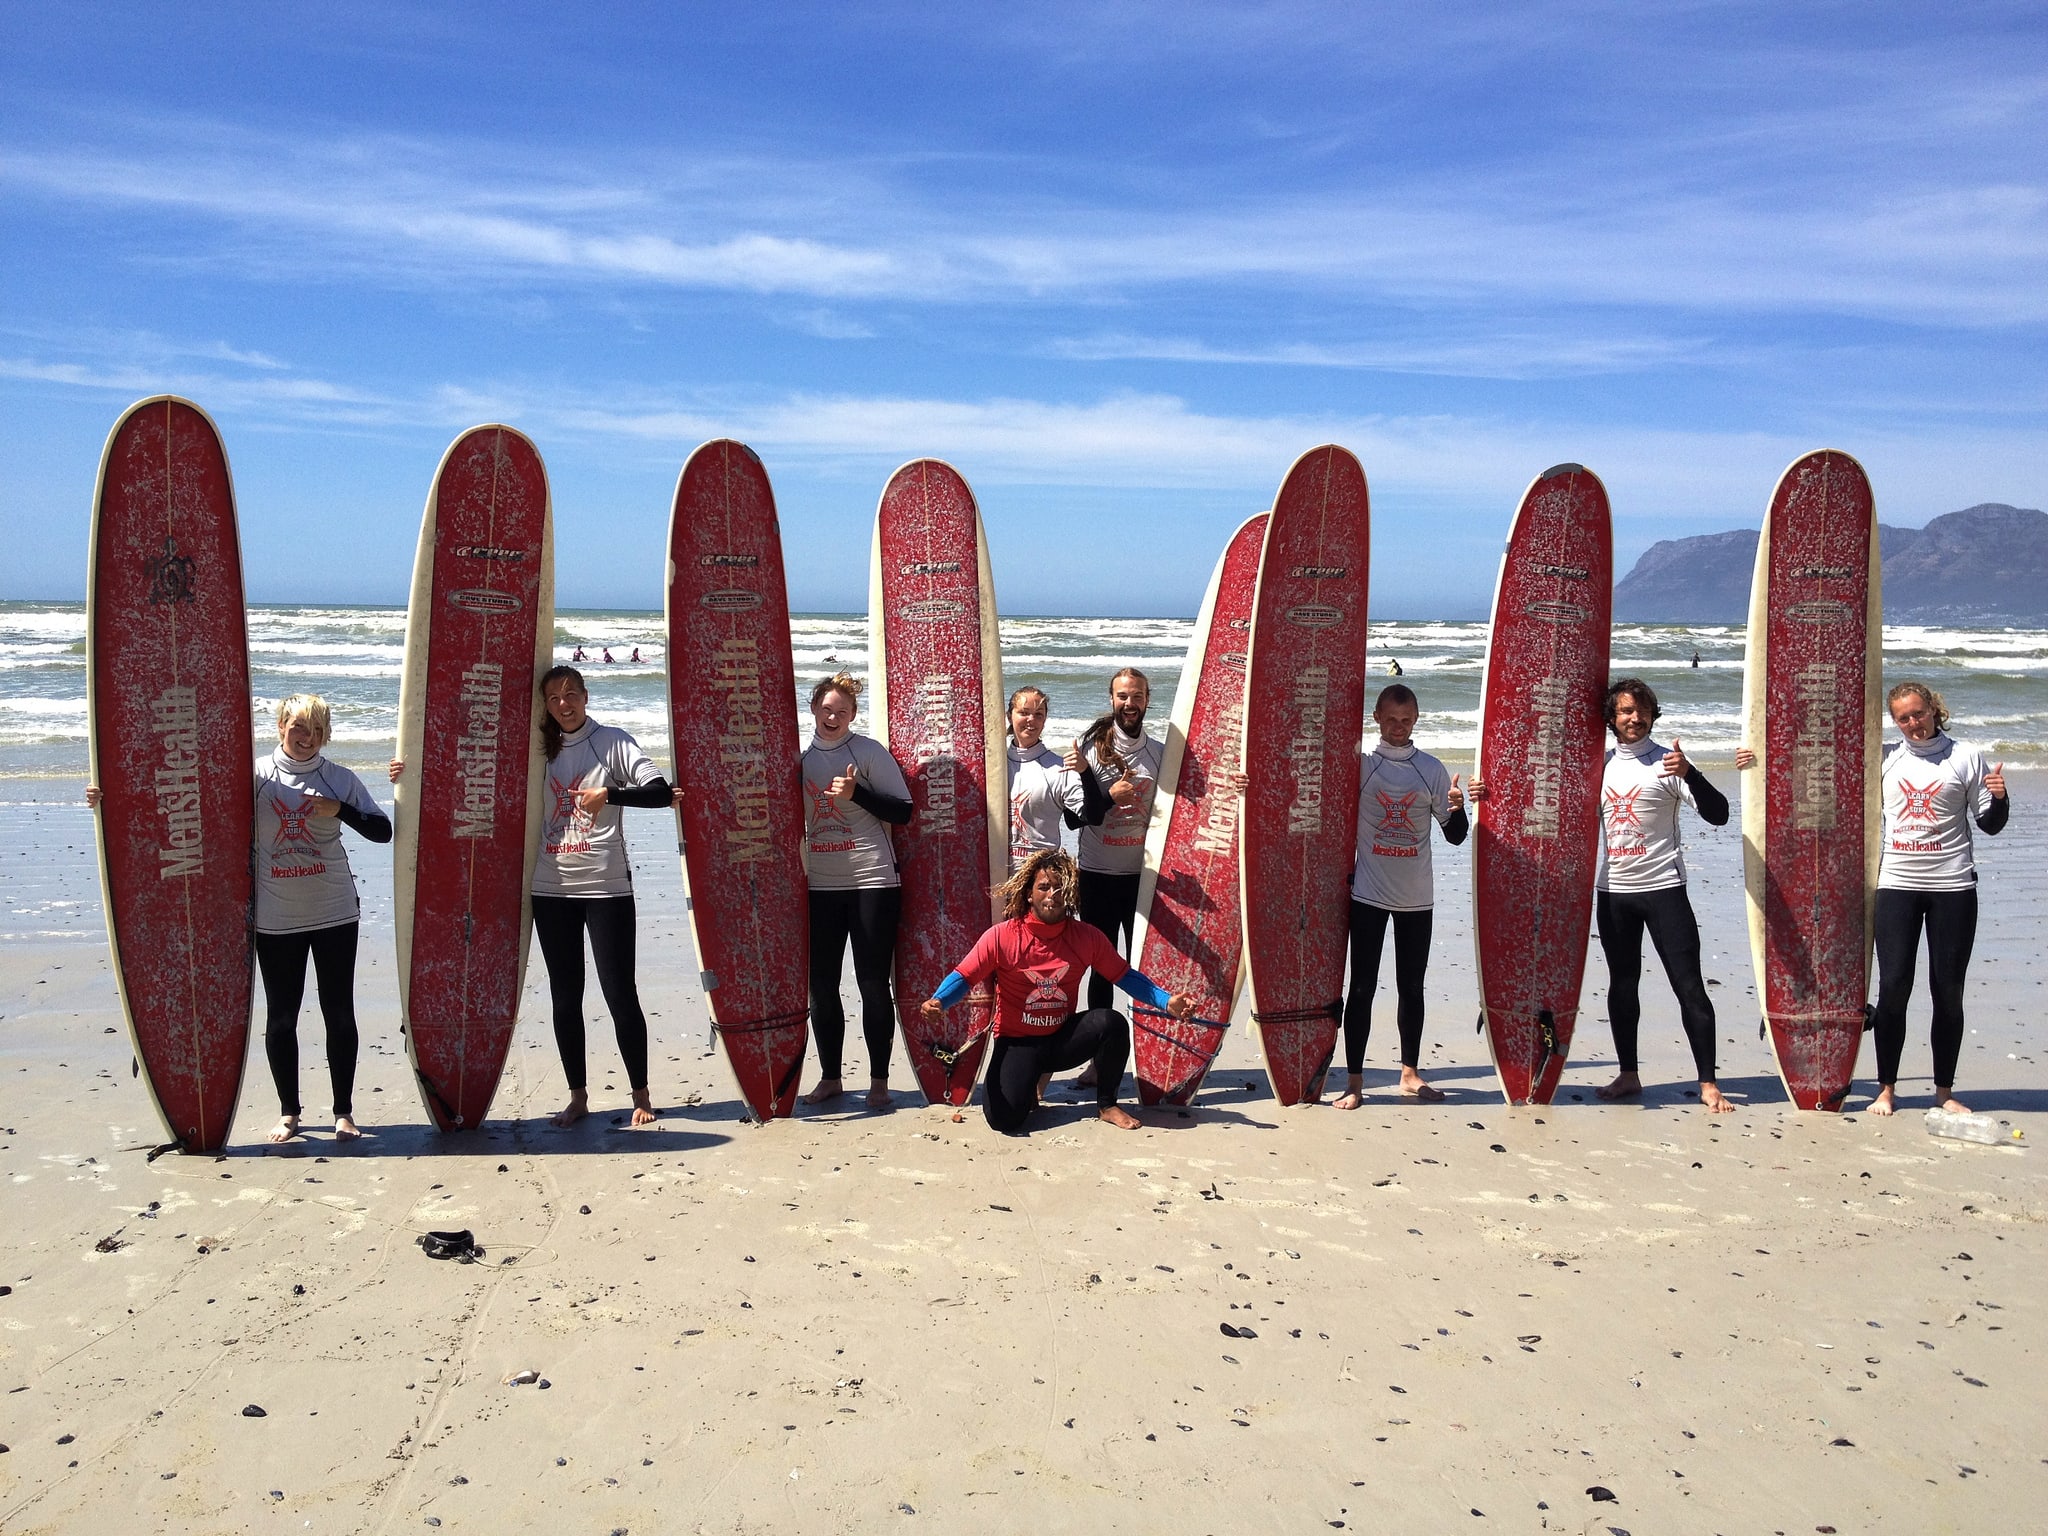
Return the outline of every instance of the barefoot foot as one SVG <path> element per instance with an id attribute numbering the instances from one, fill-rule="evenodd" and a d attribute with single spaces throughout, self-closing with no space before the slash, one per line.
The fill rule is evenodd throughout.
<path id="1" fill-rule="evenodd" d="M 1894 1115 L 1897 1109 L 1895 1088 L 1891 1085 L 1882 1085 L 1877 1096 L 1868 1107 L 1868 1113 L 1882 1117 L 1888 1117 Z"/>
<path id="2" fill-rule="evenodd" d="M 1632 1072 L 1621 1072 L 1610 1082 L 1595 1089 L 1596 1097 L 1604 1101 L 1613 1102 L 1635 1097 L 1640 1094 L 1642 1086 L 1639 1074 Z"/>
<path id="3" fill-rule="evenodd" d="M 882 1110 L 892 1107 L 893 1101 L 886 1079 L 871 1079 L 871 1085 L 865 1098 L 866 1107 L 871 1110 Z"/>
<path id="4" fill-rule="evenodd" d="M 270 1131 L 268 1139 L 273 1143 L 282 1143 L 290 1140 L 299 1134 L 299 1116 L 286 1113 Z"/>
<path id="5" fill-rule="evenodd" d="M 1098 1108 L 1098 1119 L 1117 1128 L 1126 1130 L 1139 1128 L 1141 1122 L 1117 1104 Z"/>
<path id="6" fill-rule="evenodd" d="M 633 1109 L 630 1125 L 636 1129 L 655 1123 L 659 1113 L 652 1107 L 650 1090 L 642 1088 L 632 1093 Z"/>
<path id="7" fill-rule="evenodd" d="M 1715 1084 L 1703 1082 L 1700 1086 L 1700 1098 L 1703 1107 L 1711 1114 L 1727 1114 L 1735 1112 L 1737 1106 L 1723 1095 Z"/>
<path id="8" fill-rule="evenodd" d="M 1358 1088 L 1352 1087 L 1347 1089 L 1333 1101 L 1332 1108 L 1339 1110 L 1354 1110 L 1360 1107 L 1362 1100 L 1362 1091 Z"/>
<path id="9" fill-rule="evenodd" d="M 840 1096 L 843 1091 L 842 1080 L 837 1077 L 820 1080 L 803 1098 L 802 1102 L 811 1105 L 824 1104 Z"/>
<path id="10" fill-rule="evenodd" d="M 363 1134 L 350 1115 L 343 1114 L 336 1117 L 334 1132 L 336 1142 L 347 1142 L 361 1139 Z"/>
<path id="11" fill-rule="evenodd" d="M 1949 1088 L 1937 1087 L 1935 1096 L 1940 1102 L 1940 1107 L 1947 1112 L 1958 1114 L 1971 1113 L 1969 1106 L 1953 1095 L 1952 1084 Z"/>
<path id="12" fill-rule="evenodd" d="M 551 1118 L 551 1124 L 556 1128 L 568 1128 L 573 1126 L 588 1114 L 587 1092 L 583 1090 L 574 1090 L 571 1094 L 568 1104 Z"/>
<path id="13" fill-rule="evenodd" d="M 1434 1103 L 1443 1102 L 1446 1097 L 1444 1092 L 1427 1083 L 1415 1069 L 1404 1065 L 1401 1075 L 1400 1091 L 1403 1096 L 1419 1102 Z"/>

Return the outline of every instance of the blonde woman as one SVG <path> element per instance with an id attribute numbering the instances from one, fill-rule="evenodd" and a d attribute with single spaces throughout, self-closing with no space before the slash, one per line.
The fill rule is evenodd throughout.
<path id="1" fill-rule="evenodd" d="M 314 970 L 325 1028 L 337 1142 L 353 1141 L 362 1135 L 353 1117 L 352 1094 L 358 1050 L 353 990 L 360 906 L 340 832 L 343 825 L 373 843 L 388 843 L 393 825 L 355 774 L 322 755 L 331 734 L 331 710 L 321 696 L 297 693 L 279 702 L 275 717 L 279 746 L 255 763 L 254 839 L 255 949 L 266 998 L 265 1046 L 282 1112 L 268 1139 L 276 1144 L 300 1134 L 297 1027 L 309 957 Z M 96 809 L 101 799 L 97 785 L 87 785 L 86 802 Z"/>

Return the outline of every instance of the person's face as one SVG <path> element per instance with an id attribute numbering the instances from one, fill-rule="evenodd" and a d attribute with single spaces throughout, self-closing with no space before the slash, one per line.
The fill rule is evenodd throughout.
<path id="1" fill-rule="evenodd" d="M 1393 747 L 1409 744 L 1419 715 L 1416 704 L 1388 703 L 1375 708 L 1373 717 L 1385 742 Z"/>
<path id="2" fill-rule="evenodd" d="M 810 707 L 818 733 L 824 739 L 835 740 L 849 729 L 856 712 L 854 700 L 841 690 L 828 690 Z"/>
<path id="3" fill-rule="evenodd" d="M 279 740 L 289 757 L 301 761 L 309 759 L 318 753 L 321 743 L 319 735 L 303 716 L 288 721 L 279 727 Z"/>
<path id="4" fill-rule="evenodd" d="M 1009 718 L 1013 736 L 1019 746 L 1028 749 L 1036 747 L 1039 743 L 1048 717 L 1048 704 L 1044 695 L 1028 692 L 1021 695 L 1011 709 Z"/>
<path id="5" fill-rule="evenodd" d="M 1149 703 L 1149 685 L 1129 677 L 1118 677 L 1111 688 L 1112 712 L 1120 728 L 1127 734 L 1135 734 L 1143 723 Z"/>
<path id="6" fill-rule="evenodd" d="M 572 679 L 562 678 L 548 684 L 544 696 L 544 703 L 549 715 L 565 733 L 573 733 L 581 728 L 586 718 L 587 692 Z"/>
<path id="7" fill-rule="evenodd" d="M 1931 701 L 1919 693 L 1906 693 L 1890 704 L 1890 713 L 1895 724 L 1906 739 L 1918 742 L 1931 741 L 1938 731 L 1937 718 Z"/>
<path id="8" fill-rule="evenodd" d="M 1634 694 L 1623 693 L 1615 699 L 1613 728 L 1618 741 L 1625 745 L 1632 745 L 1648 737 L 1651 724 L 1649 714 Z"/>
<path id="9" fill-rule="evenodd" d="M 1035 877 L 1029 895 L 1029 902 L 1033 913 L 1042 923 L 1058 923 L 1068 916 L 1061 880 L 1054 870 L 1047 868 L 1039 871 Z"/>

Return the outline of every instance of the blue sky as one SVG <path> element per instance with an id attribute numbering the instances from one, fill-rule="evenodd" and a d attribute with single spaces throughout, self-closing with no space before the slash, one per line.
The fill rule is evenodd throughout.
<path id="1" fill-rule="evenodd" d="M 1296 454 L 1326 440 L 1358 451 L 1374 492 L 1373 612 L 1392 618 L 1484 613 L 1507 520 L 1525 483 L 1552 462 L 1581 460 L 1604 476 L 1615 506 L 1619 570 L 1656 539 L 1757 524 L 1778 471 L 1803 450 L 1835 445 L 1865 460 L 1884 521 L 1908 524 L 1984 500 L 2048 506 L 2048 15 L 2036 4 L 1030 5 L 1014 9 L 926 4 L 541 6 L 17 4 L 0 13 L 0 521 L 9 551 L 0 597 L 81 595 L 92 480 L 106 430 L 133 397 L 184 392 L 217 416 L 235 469 L 251 595 L 269 601 L 403 601 L 421 505 L 441 449 L 467 425 L 504 419 L 537 439 L 552 473 L 563 606 L 658 606 L 668 504 L 681 462 L 701 439 L 735 435 L 763 454 L 781 505 L 793 601 L 801 608 L 862 609 L 871 515 L 890 469 L 928 453 L 956 463 L 982 500 L 1004 612 L 1190 613 L 1228 529 L 1266 504 Z"/>

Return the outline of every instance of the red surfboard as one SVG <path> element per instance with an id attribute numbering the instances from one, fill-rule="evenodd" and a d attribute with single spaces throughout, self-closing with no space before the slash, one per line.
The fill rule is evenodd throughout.
<path id="1" fill-rule="evenodd" d="M 1778 1069 L 1799 1109 L 1840 1110 L 1850 1089 L 1863 1036 L 1881 815 L 1878 763 L 1882 719 L 1880 554 L 1872 489 L 1859 462 L 1844 453 L 1821 450 L 1793 462 L 1777 483 L 1759 542 L 1751 600 L 1745 690 L 1746 739 L 1760 756 L 1743 803 L 1745 881 L 1757 989 Z"/>
<path id="2" fill-rule="evenodd" d="M 938 460 L 917 460 L 893 474 L 879 503 L 871 566 L 870 624 L 876 736 L 890 749 L 911 787 L 913 820 L 895 836 L 902 884 L 902 910 L 894 969 L 895 996 L 908 1056 L 929 1103 L 966 1104 L 984 1056 L 993 1012 L 993 993 L 978 989 L 934 1027 L 922 1017 L 921 1005 L 991 923 L 992 890 L 1008 873 L 1008 810 L 999 637 L 986 542 L 974 497 L 958 471 Z"/>
<path id="3" fill-rule="evenodd" d="M 1354 863 L 1364 707 L 1370 499 L 1358 459 L 1342 447 L 1324 445 L 1297 459 L 1281 486 L 1267 525 L 1255 597 L 1245 713 L 1246 780 L 1240 832 L 1242 911 L 1256 916 L 1247 926 L 1246 959 L 1253 1011 L 1275 1095 L 1284 1106 L 1319 1098 L 1335 1044 L 1348 951 L 1348 883 Z"/>
<path id="4" fill-rule="evenodd" d="M 248 1049 L 253 985 L 253 734 L 244 595 L 231 475 L 212 419 L 189 401 L 164 395 L 131 406 L 110 433 L 99 469 L 88 576 L 90 775 L 103 796 L 95 826 L 114 973 L 141 1075 L 172 1142 L 187 1152 L 216 1152 L 229 1137 Z"/>
<path id="5" fill-rule="evenodd" d="M 1602 703 L 1607 682 L 1612 601 L 1612 547 L 1608 497 L 1598 477 L 1577 464 L 1562 464 L 1540 474 L 1521 499 L 1498 575 L 1482 696 L 1480 744 L 1473 772 L 1489 793 L 1478 806 L 1473 861 L 1476 957 L 1482 1020 L 1503 1093 L 1510 1104 L 1550 1103 L 1567 1056 L 1578 1013 L 1598 858 L 1599 788 L 1605 737 Z"/>
<path id="6" fill-rule="evenodd" d="M 1221 1044 L 1239 989 L 1243 943 L 1239 882 L 1238 825 L 1244 763 L 1245 686 L 1252 608 L 1268 514 L 1249 517 L 1231 536 L 1216 566 L 1197 620 L 1168 730 L 1139 891 L 1134 947 L 1141 972 L 1166 990 L 1193 998 L 1195 1016 L 1185 1021 L 1141 1007 L 1134 1016 L 1134 1059 L 1141 1103 L 1190 1103 Z"/>
<path id="7" fill-rule="evenodd" d="M 443 1131 L 478 1128 L 487 1115 L 512 1044 L 528 949 L 531 878 L 541 812 L 538 679 L 551 663 L 554 627 L 551 504 L 544 465 L 532 441 L 510 427 L 486 424 L 461 434 L 442 457 L 425 506 L 411 592 L 397 749 L 407 768 L 395 789 L 394 904 L 403 1031 L 428 1117 Z"/>
<path id="8" fill-rule="evenodd" d="M 683 789 L 683 872 L 707 1008 L 747 1107 L 759 1121 L 792 1114 L 808 1037 L 808 919 L 803 799 L 789 615 L 778 519 L 767 472 L 751 448 L 720 439 L 695 449 L 679 475 L 670 525 L 666 604 L 668 698 L 674 757 L 672 782 Z"/>

